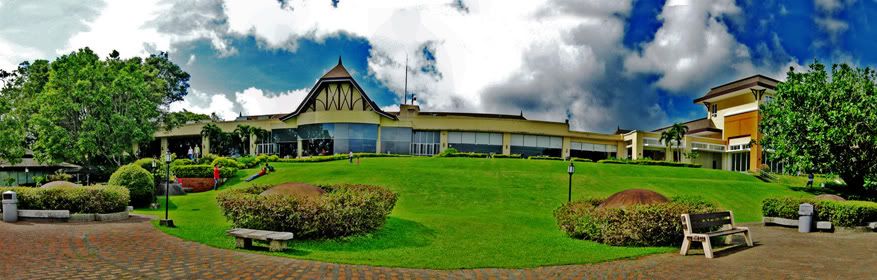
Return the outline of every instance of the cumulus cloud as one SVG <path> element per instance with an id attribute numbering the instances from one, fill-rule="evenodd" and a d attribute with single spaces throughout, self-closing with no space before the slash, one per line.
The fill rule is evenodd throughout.
<path id="1" fill-rule="evenodd" d="M 738 15 L 741 11 L 732 0 L 713 1 L 671 0 L 666 2 L 659 17 L 663 21 L 663 25 L 656 33 L 653 40 L 643 45 L 641 51 L 633 54 L 626 59 L 625 66 L 630 73 L 659 74 L 658 87 L 673 92 L 687 92 L 697 95 L 699 89 L 715 84 L 718 79 L 726 80 L 737 78 L 738 73 L 753 73 L 754 68 L 750 61 L 749 48 L 738 42 L 730 33 L 722 18 Z"/>
<path id="2" fill-rule="evenodd" d="M 235 93 L 235 99 L 237 103 L 241 105 L 244 115 L 251 115 L 280 114 L 290 113 L 294 111 L 304 99 L 308 93 L 310 89 L 298 89 L 280 93 L 270 94 L 260 89 L 254 87 L 250 87 L 240 92 Z"/>
<path id="3" fill-rule="evenodd" d="M 820 29 L 828 35 L 831 44 L 837 43 L 839 37 L 849 28 L 848 23 L 838 18 L 837 15 L 839 13 L 856 2 L 855 0 L 813 0 L 817 11 L 814 15 L 813 20 Z M 816 46 L 824 45 L 825 43 L 817 41 L 815 42 Z"/>
<path id="4" fill-rule="evenodd" d="M 8 71 L 16 69 L 19 64 L 24 61 L 45 56 L 43 52 L 33 48 L 16 44 L 0 38 L 0 68 Z"/>
<path id="5" fill-rule="evenodd" d="M 231 120 L 237 117 L 238 113 L 234 111 L 235 104 L 224 95 L 220 94 L 210 94 L 193 89 L 190 89 L 189 94 L 181 101 L 170 104 L 170 111 L 177 112 L 185 109 L 191 112 L 210 115 L 215 113 L 216 115 L 225 120 Z"/>

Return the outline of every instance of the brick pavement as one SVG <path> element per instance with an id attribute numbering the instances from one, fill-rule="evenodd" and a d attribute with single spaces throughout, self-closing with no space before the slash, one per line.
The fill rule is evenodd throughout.
<path id="1" fill-rule="evenodd" d="M 676 254 L 653 255 L 633 260 L 624 260 L 588 265 L 555 266 L 530 269 L 433 270 L 389 268 L 326 263 L 219 249 L 175 238 L 157 230 L 144 218 L 135 217 L 126 221 L 109 223 L 0 223 L 0 279 L 480 279 L 677 279 L 682 278 L 705 279 L 788 279 L 877 279 L 877 233 L 828 233 L 799 234 L 793 229 L 753 226 L 753 234 L 757 247 L 741 249 L 728 249 L 718 253 L 716 259 L 708 260 L 701 255 L 683 257 Z"/>

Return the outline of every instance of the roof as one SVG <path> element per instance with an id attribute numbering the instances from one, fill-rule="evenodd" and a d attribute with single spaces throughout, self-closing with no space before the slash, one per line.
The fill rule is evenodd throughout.
<path id="1" fill-rule="evenodd" d="M 338 64 L 333 68 L 321 77 L 321 79 L 334 78 L 350 78 L 352 77 L 343 65 L 342 62 L 340 55 L 339 57 Z"/>
<path id="2" fill-rule="evenodd" d="M 76 165 L 68 163 L 44 164 L 39 162 L 32 158 L 27 158 L 22 158 L 22 161 L 16 164 L 9 164 L 8 162 L 0 160 L 0 168 L 52 168 L 75 169 L 81 169 L 81 166 Z"/>
<path id="3" fill-rule="evenodd" d="M 288 113 L 286 114 L 274 114 L 254 115 L 250 115 L 240 116 L 235 119 L 235 121 L 244 120 L 256 120 L 275 119 L 279 119 L 287 115 L 288 115 Z"/>
<path id="4" fill-rule="evenodd" d="M 707 118 L 699 118 L 701 119 L 692 120 L 681 124 L 688 126 L 688 133 L 690 134 L 707 131 L 718 132 L 722 132 L 722 130 L 715 127 L 712 121 Z M 651 131 L 653 132 L 659 132 L 668 128 L 673 125 L 662 127 Z"/>
<path id="5" fill-rule="evenodd" d="M 528 120 L 521 115 L 496 114 L 490 113 L 478 113 L 456 112 L 419 112 L 418 115 L 444 116 L 456 116 L 469 117 L 492 118 L 509 119 L 524 120 Z"/>
<path id="6" fill-rule="evenodd" d="M 614 134 L 626 134 L 633 131 L 635 130 L 625 129 L 621 129 L 620 126 L 617 126 L 617 128 Z"/>
<path id="7" fill-rule="evenodd" d="M 740 91 L 738 90 L 754 87 L 761 87 L 771 89 L 776 89 L 776 85 L 781 81 L 762 75 L 759 74 L 734 81 L 718 86 L 712 88 L 703 96 L 694 100 L 693 103 L 699 103 L 712 98 L 735 92 Z"/>

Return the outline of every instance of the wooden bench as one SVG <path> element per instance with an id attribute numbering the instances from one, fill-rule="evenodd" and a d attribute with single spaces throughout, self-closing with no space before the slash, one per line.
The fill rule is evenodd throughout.
<path id="1" fill-rule="evenodd" d="M 710 237 L 721 236 L 725 236 L 735 234 L 743 234 L 747 245 L 751 247 L 753 245 L 749 229 L 746 227 L 737 227 L 734 223 L 732 211 L 711 213 L 699 214 L 685 214 L 681 215 L 683 227 L 684 238 L 680 254 L 684 256 L 688 251 L 692 242 L 701 242 L 703 247 L 706 258 L 713 258 L 713 252 Z M 714 231 L 708 231 L 716 227 L 722 227 L 718 230 Z M 707 232 L 702 231 L 707 230 Z"/>
<path id="2" fill-rule="evenodd" d="M 293 233 L 287 232 L 281 232 L 237 228 L 226 231 L 228 235 L 236 237 L 236 248 L 248 248 L 252 247 L 252 240 L 259 240 L 269 242 L 269 251 L 275 252 L 276 251 L 284 251 L 287 247 L 287 242 L 293 239 Z"/>

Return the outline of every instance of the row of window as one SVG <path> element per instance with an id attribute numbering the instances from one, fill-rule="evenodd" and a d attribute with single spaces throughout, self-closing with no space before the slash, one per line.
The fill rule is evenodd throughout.
<path id="1" fill-rule="evenodd" d="M 496 145 L 500 146 L 503 145 L 503 133 L 472 132 L 458 132 L 452 131 L 448 133 L 448 140 L 447 140 L 449 144 L 465 144 L 488 145 Z"/>

